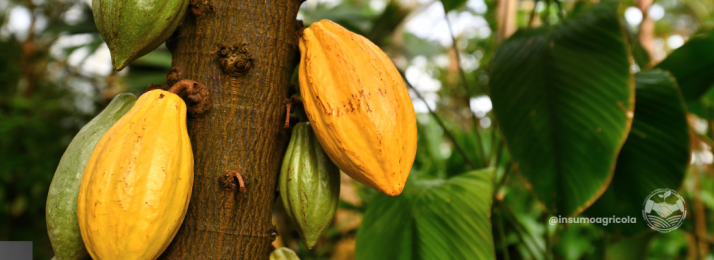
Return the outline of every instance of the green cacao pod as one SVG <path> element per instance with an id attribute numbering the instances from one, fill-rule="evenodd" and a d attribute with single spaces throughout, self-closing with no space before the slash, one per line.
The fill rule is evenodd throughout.
<path id="1" fill-rule="evenodd" d="M 46 219 L 49 237 L 57 260 L 73 259 L 88 259 L 89 255 L 82 239 L 77 218 L 77 202 L 80 185 L 85 167 L 89 160 L 95 147 L 104 134 L 128 111 L 132 108 L 137 99 L 133 94 L 121 94 L 116 96 L 104 110 L 81 129 L 71 142 L 63 155 L 56 171 L 49 189 L 46 207 Z"/>
<path id="2" fill-rule="evenodd" d="M 269 260 L 300 260 L 294 251 L 290 250 L 290 249 L 285 247 L 281 247 L 273 251 L 270 255 L 270 256 Z"/>
<path id="3" fill-rule="evenodd" d="M 121 70 L 132 61 L 152 51 L 168 39 L 183 19 L 188 6 L 189 0 L 92 0 L 92 10 L 97 28 L 110 49 L 113 65 L 116 70 Z"/>
<path id="4" fill-rule="evenodd" d="M 331 223 L 338 204 L 340 185 L 340 179 L 339 170 L 323 150 L 310 124 L 306 122 L 301 122 L 294 127 L 288 148 L 282 165 L 279 183 L 279 188 L 284 208 L 289 218 L 294 225 L 308 249 L 312 249 L 320 236 Z"/>

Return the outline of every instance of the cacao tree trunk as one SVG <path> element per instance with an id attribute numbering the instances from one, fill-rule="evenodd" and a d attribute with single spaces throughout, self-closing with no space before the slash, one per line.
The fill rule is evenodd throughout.
<path id="1" fill-rule="evenodd" d="M 272 207 L 276 198 L 276 182 L 289 135 L 288 130 L 283 128 L 286 114 L 284 102 L 287 96 L 294 67 L 298 60 L 296 16 L 301 0 L 268 1 L 246 0 L 235 1 L 217 0 L 192 0 L 185 20 L 167 43 L 173 55 L 172 73 L 166 76 L 169 84 L 182 79 L 190 79 L 205 84 L 210 92 L 212 107 L 205 114 L 188 118 L 188 129 L 194 154 L 195 176 L 190 205 L 181 229 L 160 259 L 268 259 L 271 245 L 277 234 L 271 222 Z M 239 172 L 245 180 L 246 192 L 239 192 L 237 179 L 224 177 L 226 172 Z"/>

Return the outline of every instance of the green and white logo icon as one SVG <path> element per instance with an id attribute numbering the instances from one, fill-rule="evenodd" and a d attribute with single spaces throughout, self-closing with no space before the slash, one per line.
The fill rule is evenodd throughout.
<path id="1" fill-rule="evenodd" d="M 682 224 L 686 216 L 687 210 L 684 199 L 672 189 L 662 188 L 663 189 L 658 189 L 649 194 L 645 200 L 643 207 L 643 217 L 650 228 L 659 232 L 666 233 L 676 229 Z"/>

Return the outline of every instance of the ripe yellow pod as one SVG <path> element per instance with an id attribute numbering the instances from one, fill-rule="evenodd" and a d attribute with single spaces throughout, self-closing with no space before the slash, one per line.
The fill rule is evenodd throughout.
<path id="1" fill-rule="evenodd" d="M 130 259 L 156 259 L 167 247 L 177 232 L 184 218 L 189 203 L 193 181 L 193 157 L 189 138 L 186 127 L 186 106 L 183 100 L 173 93 L 161 90 L 153 90 L 142 95 L 130 111 L 109 129 L 96 146 L 85 169 L 80 187 L 77 212 L 82 238 L 93 259 L 111 260 Z"/>
<path id="2" fill-rule="evenodd" d="M 384 52 L 371 42 L 362 36 L 355 34 L 328 20 L 322 20 L 305 29 L 299 43 L 301 58 L 299 73 L 300 90 L 306 113 L 320 143 L 333 162 L 344 172 L 354 179 L 387 195 L 396 196 L 401 193 L 415 158 L 417 143 L 417 131 L 414 109 L 401 75 Z"/>

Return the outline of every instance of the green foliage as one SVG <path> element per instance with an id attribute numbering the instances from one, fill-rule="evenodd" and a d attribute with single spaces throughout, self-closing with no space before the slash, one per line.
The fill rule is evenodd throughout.
<path id="1" fill-rule="evenodd" d="M 560 236 L 560 240 L 553 250 L 554 256 L 558 259 L 566 259 L 570 260 L 581 259 L 598 259 L 597 244 L 603 242 L 604 235 L 594 226 L 582 225 L 576 225 L 574 224 L 568 228 L 563 230 Z M 603 259 L 601 256 L 599 259 Z"/>
<path id="2" fill-rule="evenodd" d="M 653 232 L 648 234 L 635 237 L 627 238 L 622 239 L 612 244 L 609 253 L 610 259 L 615 260 L 629 260 L 646 259 L 647 251 L 649 243 L 653 237 Z"/>
<path id="3" fill-rule="evenodd" d="M 711 72 L 714 70 L 714 49 L 711 47 L 714 46 L 714 31 L 691 39 L 685 44 L 671 53 L 668 57 L 655 67 L 670 71 L 677 80 L 684 98 L 688 102 L 698 101 L 710 88 L 714 82 L 714 73 Z"/>
<path id="4" fill-rule="evenodd" d="M 0 54 L 0 96 L 7 96 L 14 93 L 14 90 L 10 86 L 16 86 L 20 77 L 21 71 L 20 67 L 16 65 L 20 63 L 20 45 L 13 41 L 0 41 L 0 50 L 4 50 Z"/>
<path id="5" fill-rule="evenodd" d="M 683 180 L 690 161 L 689 132 L 684 101 L 679 92 L 675 79 L 671 77 L 669 73 L 658 70 L 636 73 L 636 92 L 637 100 L 634 118 L 629 136 L 618 157 L 613 179 L 605 192 L 584 214 L 595 217 L 630 216 L 638 218 L 636 224 L 619 224 L 615 223 L 602 227 L 607 230 L 620 232 L 629 235 L 649 230 L 642 215 L 642 204 L 645 197 L 653 191 L 659 188 L 677 189 Z"/>
<path id="6" fill-rule="evenodd" d="M 417 125 L 418 141 L 418 151 L 413 169 L 421 173 L 434 177 L 444 178 L 464 174 L 471 168 L 462 155 L 455 147 L 457 145 L 466 150 L 466 154 L 477 169 L 485 168 L 486 166 L 482 156 L 490 156 L 490 154 L 482 155 L 478 147 L 482 145 L 475 136 L 475 132 L 465 131 L 446 121 L 447 130 L 440 126 L 434 118 L 428 115 L 420 115 L 419 121 Z M 490 136 L 491 131 L 478 131 L 481 136 L 481 140 L 488 141 L 486 150 L 490 149 Z M 455 140 L 451 142 L 444 136 L 447 131 L 454 136 Z"/>
<path id="7" fill-rule="evenodd" d="M 417 152 L 413 168 L 418 169 L 422 172 L 428 173 L 437 176 L 445 176 L 446 165 L 445 164 L 445 157 L 442 153 L 441 147 L 444 142 L 444 129 L 437 124 L 435 120 L 426 115 L 422 115 L 417 126 L 417 132 L 418 136 L 417 143 Z"/>
<path id="8" fill-rule="evenodd" d="M 52 176 L 64 151 L 72 137 L 86 119 L 78 112 L 67 108 L 65 97 L 67 93 L 51 86 L 43 85 L 29 98 L 24 98 L 12 88 L 3 88 L 4 95 L 0 95 L 0 159 L 0 219 L 0 240 L 35 241 L 35 257 L 46 259 L 51 256 L 51 250 L 45 222 L 45 201 Z"/>
<path id="9" fill-rule="evenodd" d="M 421 179 L 417 176 L 411 176 L 402 194 L 396 198 L 379 194 L 371 201 L 359 230 L 357 238 L 357 259 L 494 259 L 494 253 L 491 230 L 490 216 L 492 185 L 491 181 L 492 169 L 471 172 L 445 180 Z"/>
<path id="10" fill-rule="evenodd" d="M 500 46 L 492 65 L 491 96 L 496 117 L 499 122 L 514 163 L 519 173 L 528 181 L 534 192 L 550 212 L 565 216 L 578 214 L 595 201 L 609 183 L 617 154 L 625 139 L 632 117 L 634 88 L 629 70 L 628 54 L 623 33 L 613 5 L 599 4 L 585 12 L 558 25 L 519 31 Z"/>
<path id="11" fill-rule="evenodd" d="M 688 235 L 686 231 L 680 230 L 675 230 L 671 232 L 655 236 L 649 244 L 647 250 L 650 259 L 686 259 L 688 243 Z"/>

